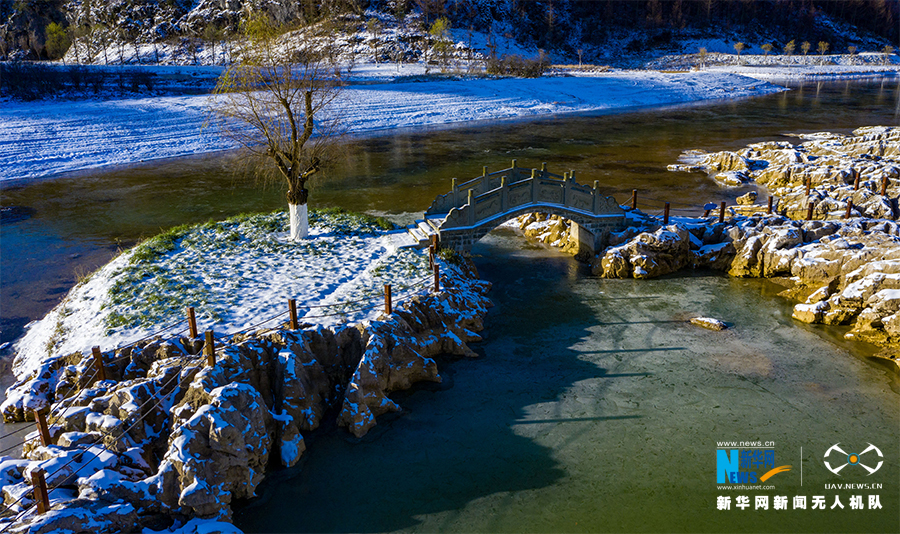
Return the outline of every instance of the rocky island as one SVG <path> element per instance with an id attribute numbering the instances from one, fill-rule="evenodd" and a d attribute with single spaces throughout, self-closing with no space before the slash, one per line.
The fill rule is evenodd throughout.
<path id="1" fill-rule="evenodd" d="M 327 325 L 302 322 L 295 328 L 283 320 L 271 325 L 213 338 L 213 351 L 201 335 L 152 336 L 99 354 L 100 366 L 88 350 L 44 356 L 36 366 L 23 357 L 17 361 L 18 382 L 8 390 L 2 409 L 5 422 L 47 420 L 46 430 L 27 435 L 22 459 L 3 457 L 0 463 L 5 510 L 0 521 L 9 532 L 133 532 L 168 529 L 207 519 L 204 532 L 231 532 L 231 501 L 252 496 L 269 469 L 294 465 L 306 449 L 306 437 L 328 419 L 360 438 L 375 425 L 378 415 L 401 410 L 387 395 L 422 381 L 441 382 L 434 355 L 476 356 L 465 343 L 478 339 L 483 317 L 491 303 L 484 295 L 491 285 L 479 280 L 473 265 L 459 255 L 448 253 L 433 258 L 441 273 L 439 292 L 430 286 L 398 300 L 389 315 L 375 311 L 373 319 Z M 178 234 L 165 254 L 169 260 L 191 248 L 203 232 L 244 232 L 233 239 L 244 252 L 251 247 L 278 247 L 278 239 L 247 230 L 248 219 L 233 224 L 202 225 Z M 385 240 L 385 232 L 367 227 L 341 230 L 333 217 L 319 222 L 344 239 Z M 49 488 L 49 510 L 36 514 L 32 480 L 40 470 Z M 151 240 L 124 254 L 134 270 L 153 255 L 146 251 L 160 242 Z M 121 275 L 112 263 L 85 284 L 108 290 L 109 280 Z M 82 301 L 72 295 L 60 305 L 72 317 Z M 100 291 L 99 298 L 108 304 L 112 293 Z M 142 284 L 154 283 L 149 274 Z M 409 253 L 422 259 L 420 250 Z M 250 217 L 249 222 L 269 221 Z"/>

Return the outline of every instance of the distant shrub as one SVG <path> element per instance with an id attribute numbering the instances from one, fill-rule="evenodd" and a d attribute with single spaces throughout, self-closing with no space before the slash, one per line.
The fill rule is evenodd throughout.
<path id="1" fill-rule="evenodd" d="M 850 55 L 854 55 L 857 51 L 857 48 L 858 47 L 850 45 L 852 46 L 848 46 L 848 51 Z"/>
<path id="2" fill-rule="evenodd" d="M 486 70 L 489 74 L 513 76 L 527 78 L 534 78 L 541 77 L 544 71 L 545 64 L 542 58 L 538 59 L 530 59 L 515 55 L 505 55 L 498 58 L 488 58 L 486 66 Z"/>
<path id="3" fill-rule="evenodd" d="M 151 92 L 155 89 L 156 74 L 136 69 L 118 69 L 115 73 L 102 69 L 93 69 L 80 65 L 61 67 L 34 62 L 13 61 L 0 63 L 0 96 L 7 96 L 17 100 L 34 100 L 57 96 L 67 96 L 77 97 L 87 90 L 91 90 L 95 95 L 112 85 L 117 86 L 119 92 L 124 92 L 127 87 L 133 92 Z"/>

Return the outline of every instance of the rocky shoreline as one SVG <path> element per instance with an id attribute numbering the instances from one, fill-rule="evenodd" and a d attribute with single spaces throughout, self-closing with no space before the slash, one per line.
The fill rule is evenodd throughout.
<path id="1" fill-rule="evenodd" d="M 34 420 L 34 409 L 54 404 L 49 414 L 50 444 L 43 445 L 36 431 L 27 436 L 23 459 L 0 457 L 4 509 L 0 522 L 9 532 L 133 532 L 179 528 L 196 517 L 223 524 L 206 524 L 204 532 L 231 532 L 231 500 L 251 497 L 268 469 L 295 465 L 306 448 L 304 438 L 330 416 L 357 438 L 373 427 L 379 415 L 401 410 L 387 395 L 422 381 L 441 381 L 434 355 L 476 356 L 465 343 L 479 340 L 483 317 L 491 303 L 485 295 L 491 285 L 478 279 L 474 266 L 459 257 L 455 262 L 440 260 L 442 291 L 412 297 L 378 320 L 331 328 L 316 325 L 290 331 L 287 326 L 217 339 L 215 364 L 209 367 L 201 338 L 152 339 L 106 354 L 107 380 L 95 380 L 92 357 L 78 352 L 45 360 L 37 372 L 16 384 L 2 410 L 6 421 Z M 31 477 L 38 470 L 45 471 L 50 489 L 50 510 L 40 515 L 34 512 Z"/>
<path id="2" fill-rule="evenodd" d="M 753 144 L 741 151 L 712 153 L 685 152 L 681 164 L 669 166 L 672 171 L 705 172 L 725 186 L 754 182 L 766 186 L 777 200 L 770 215 L 767 203 L 756 204 L 756 193 L 740 198 L 738 205 L 727 209 L 728 218 L 720 224 L 717 218 L 680 219 L 665 227 L 658 220 L 643 214 L 643 226 L 609 236 L 608 247 L 591 260 L 593 274 L 608 278 L 653 278 L 687 268 L 705 268 L 725 272 L 734 277 L 765 277 L 787 286 L 781 295 L 800 302 L 794 307 L 794 318 L 803 322 L 852 326 L 846 338 L 869 342 L 884 348 L 879 355 L 900 365 L 900 233 L 898 201 L 900 194 L 900 128 L 868 127 L 855 130 L 852 135 L 821 133 L 795 136 L 807 140 L 798 146 L 786 142 Z M 568 220 L 531 213 L 516 221 L 526 235 L 569 251 L 578 250 L 568 237 Z"/>

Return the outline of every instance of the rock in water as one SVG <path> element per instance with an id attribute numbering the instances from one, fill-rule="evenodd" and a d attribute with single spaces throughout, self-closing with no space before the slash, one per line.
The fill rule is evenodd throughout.
<path id="1" fill-rule="evenodd" d="M 711 330 L 717 331 L 721 331 L 727 329 L 728 325 L 722 321 L 714 318 L 704 317 L 696 317 L 690 319 L 690 323 L 694 325 L 699 326 Z"/>

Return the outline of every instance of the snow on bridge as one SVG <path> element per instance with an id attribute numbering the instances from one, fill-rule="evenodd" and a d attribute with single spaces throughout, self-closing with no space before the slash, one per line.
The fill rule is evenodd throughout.
<path id="1" fill-rule="evenodd" d="M 517 216 L 533 212 L 543 212 L 560 216 L 572 221 L 571 234 L 579 243 L 578 256 L 592 254 L 603 246 L 610 231 L 621 231 L 626 225 L 625 210 L 617 204 L 614 198 L 603 195 L 599 190 L 599 182 L 595 181 L 592 187 L 575 182 L 574 171 L 558 175 L 547 171 L 546 163 L 539 169 L 526 169 L 518 167 L 514 159 L 510 168 L 490 173 L 484 167 L 482 176 L 460 184 L 453 178 L 451 191 L 436 198 L 421 220 L 407 229 L 420 246 L 428 245 L 432 235 L 437 235 L 443 247 L 465 250 L 495 228 Z"/>

